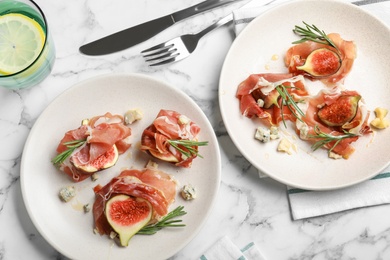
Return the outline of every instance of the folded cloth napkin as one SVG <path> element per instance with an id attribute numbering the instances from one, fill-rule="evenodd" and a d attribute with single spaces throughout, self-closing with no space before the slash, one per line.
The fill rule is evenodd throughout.
<path id="1" fill-rule="evenodd" d="M 346 210 L 351 209 L 377 205 L 390 203 L 390 167 L 387 171 L 380 174 L 369 180 L 356 185 L 341 189 L 326 191 L 310 191 L 288 187 L 287 191 L 289 198 L 292 216 L 294 220 L 329 214 Z"/>
<path id="2" fill-rule="evenodd" d="M 224 236 L 208 249 L 200 258 L 200 260 L 265 260 L 265 259 L 260 252 L 254 243 L 252 242 L 245 246 L 244 248 L 240 249 L 226 236 Z"/>
<path id="3" fill-rule="evenodd" d="M 390 166 L 376 177 L 357 185 L 341 189 L 328 191 L 311 191 L 287 187 L 287 192 L 289 200 L 292 218 L 295 220 L 324 215 L 351 209 L 390 203 Z M 247 24 L 262 13 L 278 4 L 285 2 L 285 0 L 272 2 L 270 5 L 239 9 L 233 12 L 234 20 L 234 28 L 236 36 L 244 29 Z M 259 170 L 259 178 L 268 177 Z M 365 4 L 379 2 L 370 0 L 371 1 L 363 1 Z M 254 4 L 261 5 L 261 2 Z"/>

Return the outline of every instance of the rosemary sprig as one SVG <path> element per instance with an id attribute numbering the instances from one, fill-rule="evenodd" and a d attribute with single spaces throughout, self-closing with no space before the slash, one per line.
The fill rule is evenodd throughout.
<path id="1" fill-rule="evenodd" d="M 333 146 L 329 149 L 328 153 L 331 153 L 334 148 L 343 140 L 347 138 L 351 138 L 357 136 L 356 134 L 351 133 L 344 131 L 344 135 L 333 135 L 326 133 L 322 132 L 318 126 L 317 124 L 314 128 L 316 135 L 310 135 L 307 137 L 311 138 L 320 139 L 312 145 L 312 147 L 313 151 L 314 151 L 332 142 L 335 142 Z"/>
<path id="2" fill-rule="evenodd" d="M 316 42 L 321 44 L 325 44 L 330 46 L 334 48 L 339 52 L 340 52 L 338 48 L 335 44 L 327 35 L 323 30 L 321 30 L 314 25 L 310 25 L 305 22 L 303 22 L 305 26 L 305 28 L 296 25 L 294 30 L 293 28 L 293 32 L 303 38 L 300 40 L 293 42 L 293 44 L 297 44 L 302 43 L 308 41 Z"/>
<path id="3" fill-rule="evenodd" d="M 52 163 L 57 166 L 62 163 L 79 147 L 83 145 L 86 141 L 86 139 L 81 139 L 79 140 L 75 140 L 63 143 L 68 149 L 59 154 L 51 160 Z"/>
<path id="4" fill-rule="evenodd" d="M 188 158 L 195 155 L 201 157 L 199 158 L 203 158 L 198 152 L 196 148 L 193 147 L 196 146 L 206 146 L 208 143 L 208 141 L 203 141 L 201 142 L 189 140 L 168 140 L 168 143 L 176 149 L 181 153 Z M 184 147 L 186 149 L 181 148 L 180 146 Z"/>
<path id="5" fill-rule="evenodd" d="M 171 220 L 174 218 L 182 216 L 188 213 L 183 210 L 185 206 L 178 206 L 178 207 L 169 213 L 158 222 L 154 224 L 147 225 L 145 226 L 137 232 L 137 234 L 146 235 L 152 235 L 159 231 L 160 230 L 167 227 L 183 227 L 186 225 L 184 224 L 177 224 L 182 222 L 182 220 Z"/>
<path id="6" fill-rule="evenodd" d="M 299 107 L 296 102 L 287 90 L 287 88 L 293 88 L 289 86 L 280 85 L 276 86 L 276 88 L 282 99 L 281 106 L 281 115 L 284 126 L 287 127 L 285 122 L 283 110 L 283 108 L 285 105 L 298 120 L 302 121 L 303 120 L 299 117 L 302 116 L 306 116 L 303 112 Z M 300 116 L 297 115 L 299 114 Z"/>

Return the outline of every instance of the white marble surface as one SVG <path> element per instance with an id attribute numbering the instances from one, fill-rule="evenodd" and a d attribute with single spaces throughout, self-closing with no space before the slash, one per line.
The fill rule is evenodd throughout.
<path id="1" fill-rule="evenodd" d="M 79 46 L 108 34 L 199 2 L 195 0 L 124 0 L 108 1 L 77 0 L 61 1 L 36 0 L 46 13 L 57 50 L 57 58 L 52 74 L 38 86 L 27 90 L 11 91 L 0 88 L 0 260 L 29 259 L 66 259 L 45 241 L 34 226 L 27 213 L 22 197 L 20 185 L 20 163 L 24 143 L 34 122 L 53 99 L 75 83 L 94 76 L 115 72 L 128 72 L 145 74 L 167 82 L 181 89 L 196 101 L 210 119 L 219 140 L 222 156 L 222 178 L 219 194 L 214 208 L 205 225 L 194 239 L 171 259 L 196 259 L 219 238 L 227 234 L 240 248 L 253 240 L 267 259 L 390 259 L 390 205 L 385 205 L 353 210 L 305 220 L 292 221 L 285 186 L 269 178 L 259 179 L 257 172 L 236 149 L 226 132 L 220 115 L 218 103 L 218 78 L 225 55 L 234 38 L 231 24 L 215 31 L 202 41 L 192 56 L 178 63 L 158 68 L 148 68 L 139 53 L 143 49 L 184 32 L 197 31 L 218 17 L 228 13 L 233 7 L 226 7 L 181 23 L 150 40 L 125 51 L 105 56 L 89 57 L 78 53 Z M 361 6 L 390 25 L 390 1 Z"/>

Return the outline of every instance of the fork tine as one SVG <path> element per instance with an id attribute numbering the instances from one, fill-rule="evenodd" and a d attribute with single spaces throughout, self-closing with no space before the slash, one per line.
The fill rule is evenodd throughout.
<path id="1" fill-rule="evenodd" d="M 169 61 L 172 62 L 176 60 L 176 59 L 180 54 L 181 53 L 174 52 L 172 53 L 168 53 L 164 55 L 161 55 L 157 57 L 146 59 L 144 60 L 150 65 L 161 64 L 159 63 L 166 64 L 161 62 Z M 174 51 L 176 51 L 175 49 Z"/>
<path id="2" fill-rule="evenodd" d="M 165 47 L 170 46 L 174 44 L 170 41 L 166 41 L 168 42 L 164 42 L 151 47 L 140 52 L 143 53 L 152 52 L 160 49 L 167 48 Z"/>
<path id="3" fill-rule="evenodd" d="M 175 44 L 172 40 L 155 46 L 145 50 L 141 52 L 142 55 L 145 60 L 149 65 L 150 66 L 156 66 L 165 64 L 170 63 L 176 61 L 178 56 L 180 56 L 180 54 L 175 46 Z"/>
<path id="4" fill-rule="evenodd" d="M 171 51 L 173 52 L 169 52 L 163 55 L 157 56 L 155 57 L 145 58 L 146 63 L 147 62 L 152 62 L 162 60 L 164 60 L 168 58 L 176 58 L 179 54 L 180 53 L 175 53 L 176 50 Z"/>
<path id="5" fill-rule="evenodd" d="M 177 52 L 175 54 L 165 59 L 157 60 L 160 62 L 154 63 L 149 64 L 149 66 L 157 66 L 162 65 L 179 61 L 184 59 L 189 56 L 181 54 L 183 53 Z"/>
<path id="6" fill-rule="evenodd" d="M 169 49 L 173 47 L 175 45 L 172 43 L 167 45 L 165 44 L 160 44 L 161 46 L 159 47 L 155 46 L 153 47 L 142 51 L 141 54 L 145 57 L 157 54 L 164 52 Z"/>
<path id="7" fill-rule="evenodd" d="M 169 48 L 163 49 L 152 53 L 148 53 L 148 54 L 142 56 L 146 59 L 146 60 L 151 59 L 158 57 L 163 57 L 168 54 L 170 54 L 169 55 L 173 53 L 178 49 L 172 47 L 174 47 L 173 45 Z"/>
<path id="8" fill-rule="evenodd" d="M 161 50 L 157 52 L 145 55 L 144 54 L 144 58 L 146 62 L 150 62 L 154 61 L 168 58 L 175 57 L 180 54 L 177 53 L 177 49 L 172 45 L 172 48 L 168 49 Z"/>
<path id="9" fill-rule="evenodd" d="M 150 66 L 158 66 L 174 62 L 175 60 L 176 62 L 176 57 L 171 57 L 173 58 L 167 59 L 156 63 L 152 63 L 148 65 Z"/>

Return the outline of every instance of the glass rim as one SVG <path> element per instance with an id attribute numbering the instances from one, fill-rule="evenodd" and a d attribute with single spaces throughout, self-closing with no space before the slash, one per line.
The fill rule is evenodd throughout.
<path id="1" fill-rule="evenodd" d="M 38 10 L 43 19 L 43 21 L 45 28 L 45 32 L 44 30 L 45 35 L 45 39 L 43 45 L 43 46 L 40 51 L 39 54 L 28 66 L 21 70 L 17 72 L 10 74 L 4 75 L 0 75 L 0 78 L 5 78 L 12 77 L 16 75 L 18 75 L 24 72 L 34 65 L 39 59 L 44 51 L 45 50 L 48 39 L 49 31 L 47 20 L 45 15 L 43 11 L 39 6 L 34 0 L 26 0 L 31 3 L 32 3 L 34 7 Z M 18 0 L 14 0 L 17 2 L 18 2 Z"/>

